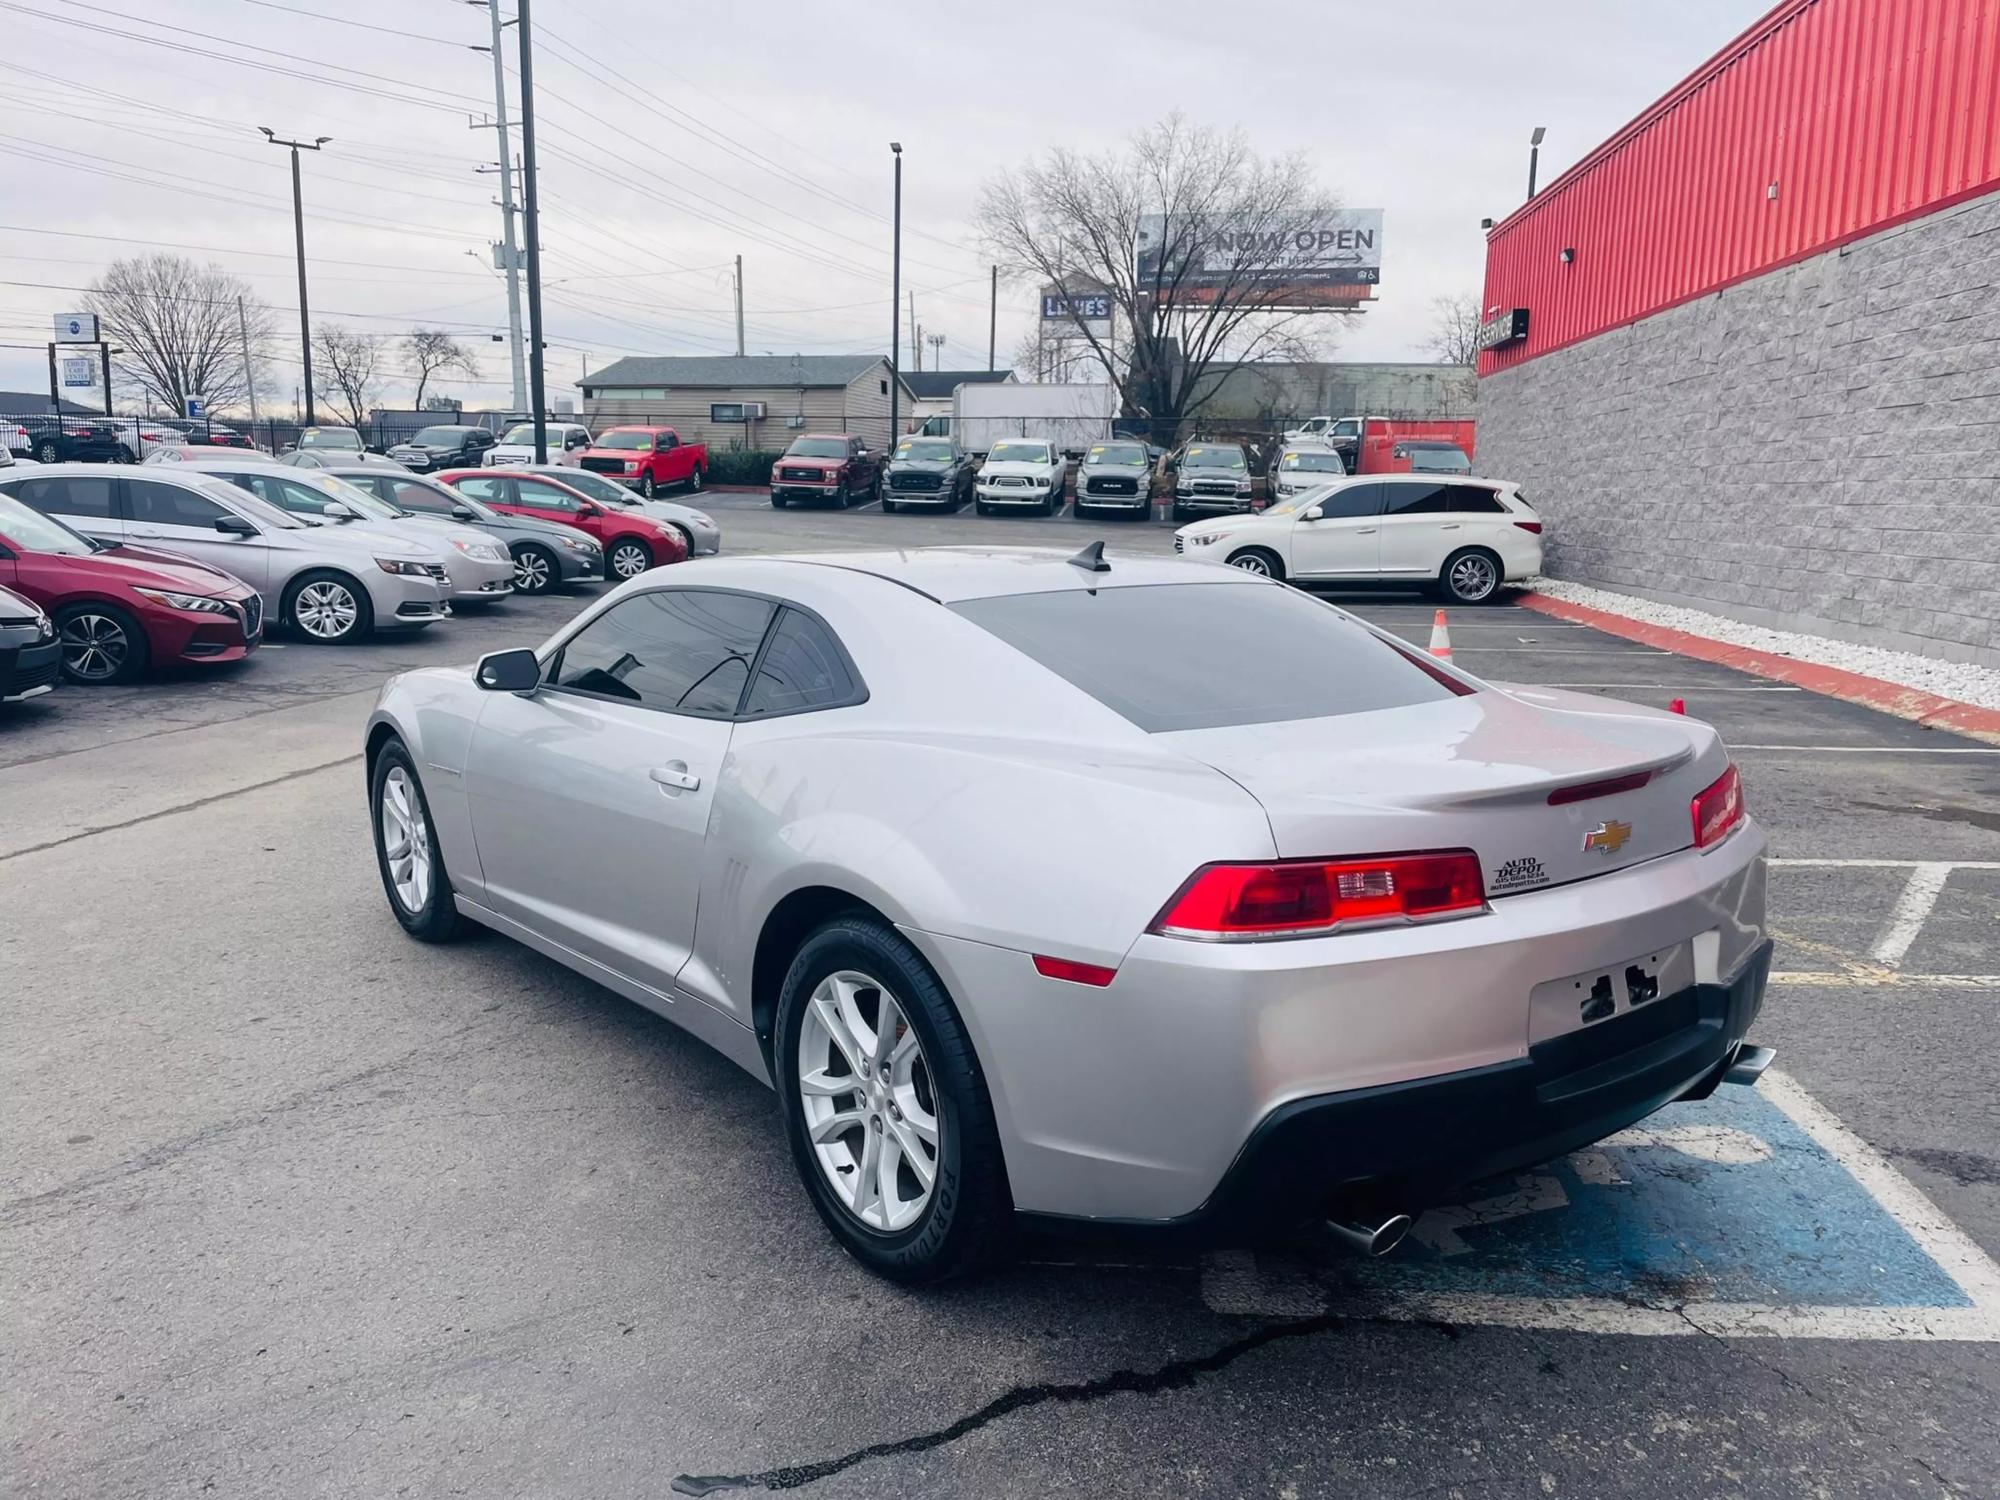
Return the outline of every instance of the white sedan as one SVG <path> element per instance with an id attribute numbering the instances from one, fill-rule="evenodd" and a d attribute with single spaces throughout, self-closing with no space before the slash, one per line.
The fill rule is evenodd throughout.
<path id="1" fill-rule="evenodd" d="M 1489 602 L 1505 582 L 1523 581 L 1541 570 L 1543 523 L 1511 482 L 1407 474 L 1352 477 L 1290 495 L 1258 514 L 1218 517 L 1187 524 L 1175 533 L 1176 552 L 1281 579 L 1322 582 L 1403 583 L 1436 590 L 1458 604 Z"/>

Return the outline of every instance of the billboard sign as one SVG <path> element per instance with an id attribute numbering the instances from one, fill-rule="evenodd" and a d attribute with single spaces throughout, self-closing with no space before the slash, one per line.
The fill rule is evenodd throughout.
<path id="1" fill-rule="evenodd" d="M 1058 337 L 1067 332 L 1080 337 L 1085 330 L 1099 339 L 1108 339 L 1111 335 L 1114 303 L 1109 293 L 1093 290 L 1066 291 L 1058 286 L 1045 286 L 1041 294 L 1041 319 L 1048 327 L 1044 332 Z"/>
<path id="2" fill-rule="evenodd" d="M 86 387 L 94 389 L 98 382 L 96 364 L 90 357 L 66 356 L 60 360 L 61 384 L 66 388 Z"/>
<path id="3" fill-rule="evenodd" d="M 55 341 L 61 343 L 94 343 L 99 341 L 98 324 L 96 314 L 76 312 L 56 315 L 54 321 Z"/>
<path id="4" fill-rule="evenodd" d="M 1210 300 L 1218 290 L 1253 284 L 1280 287 L 1287 295 L 1287 305 L 1341 304 L 1367 300 L 1366 291 L 1357 296 L 1346 289 L 1371 288 L 1380 282 L 1383 241 L 1383 212 L 1379 209 L 1340 209 L 1318 214 L 1278 214 L 1265 219 L 1235 218 L 1169 224 L 1165 216 L 1151 215 L 1141 218 L 1137 250 L 1137 275 L 1142 288 L 1158 282 L 1183 301 Z"/>

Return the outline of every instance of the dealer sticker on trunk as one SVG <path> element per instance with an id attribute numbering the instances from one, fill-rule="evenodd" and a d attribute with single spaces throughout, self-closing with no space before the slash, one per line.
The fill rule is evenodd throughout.
<path id="1" fill-rule="evenodd" d="M 1490 883 L 1490 890 L 1495 894 L 1550 884 L 1549 877 L 1541 861 L 1531 856 L 1522 856 L 1505 861 L 1495 872 Z"/>

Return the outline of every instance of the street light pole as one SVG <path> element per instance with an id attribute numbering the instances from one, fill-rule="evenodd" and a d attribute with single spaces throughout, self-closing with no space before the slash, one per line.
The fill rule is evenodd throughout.
<path id="1" fill-rule="evenodd" d="M 304 421 L 307 426 L 316 424 L 310 342 L 310 327 L 303 225 L 300 150 L 319 151 L 332 137 L 318 137 L 311 143 L 277 138 L 270 127 L 259 126 L 260 130 L 271 144 L 290 149 L 295 218 L 295 232 L 304 390 Z"/>
<path id="2" fill-rule="evenodd" d="M 1527 189 L 1527 195 L 1530 199 L 1536 194 L 1538 167 L 1538 149 L 1545 136 L 1545 127 L 1535 126 L 1531 135 L 1531 148 Z"/>
<path id="3" fill-rule="evenodd" d="M 523 189 L 529 313 L 529 360 L 531 408 L 535 434 L 535 464 L 547 464 L 546 401 L 538 206 L 538 182 L 530 9 L 530 0 L 517 0 L 517 27 L 521 100 L 523 159 Z"/>
<path id="4" fill-rule="evenodd" d="M 889 444 L 893 450 L 898 432 L 898 401 L 900 381 L 900 226 L 902 175 L 901 146 L 899 142 L 890 142 L 894 159 L 894 202 L 892 268 L 892 327 Z"/>

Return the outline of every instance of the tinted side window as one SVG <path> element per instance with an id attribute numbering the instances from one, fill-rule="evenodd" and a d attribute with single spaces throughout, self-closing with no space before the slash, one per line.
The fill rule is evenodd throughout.
<path id="1" fill-rule="evenodd" d="M 1387 514 L 1393 516 L 1442 513 L 1446 509 L 1445 498 L 1451 486 L 1426 483 L 1397 483 L 1383 486 L 1387 493 Z"/>
<path id="2" fill-rule="evenodd" d="M 452 505 L 451 500 L 425 485 L 376 477 L 371 482 L 377 493 L 390 502 L 404 509 L 420 513 L 449 515 Z"/>
<path id="3" fill-rule="evenodd" d="M 786 713 L 856 702 L 860 695 L 844 658 L 827 631 L 816 620 L 793 609 L 785 610 L 773 632 L 744 711 L 750 715 Z"/>
<path id="4" fill-rule="evenodd" d="M 553 511 L 572 512 L 577 509 L 577 501 L 569 492 L 556 486 L 531 480 L 517 480 L 519 503 Z M 480 481 L 464 481 L 468 492 L 482 499 L 489 497 L 470 486 Z"/>
<path id="5" fill-rule="evenodd" d="M 216 520 L 227 514 L 222 506 L 198 494 L 171 484 L 142 480 L 127 480 L 126 491 L 131 521 L 141 524 L 188 526 L 212 529 Z"/>
<path id="6" fill-rule="evenodd" d="M 510 493 L 509 482 L 503 479 L 487 477 L 469 477 L 454 482 L 453 487 L 474 498 L 492 504 L 515 503 L 514 496 Z M 522 503 L 530 503 L 548 508 L 562 508 L 537 495 L 532 497 L 524 496 Z"/>
<path id="7" fill-rule="evenodd" d="M 1318 503 L 1323 518 L 1355 518 L 1379 515 L 1382 510 L 1384 485 L 1376 484 L 1362 484 L 1341 488 Z"/>
<path id="8" fill-rule="evenodd" d="M 734 714 L 774 607 L 768 601 L 714 591 L 677 589 L 646 592 L 613 606 L 568 642 L 553 665 L 552 685 L 667 711 L 713 715 Z"/>
<path id="9" fill-rule="evenodd" d="M 93 476 L 66 476 L 35 479 L 16 487 L 12 491 L 16 497 L 38 511 L 59 516 L 108 519 L 115 515 L 112 479 Z"/>
<path id="10" fill-rule="evenodd" d="M 1493 491 L 1477 485 L 1456 484 L 1445 487 L 1444 510 L 1458 513 L 1495 514 L 1505 513 L 1505 509 Z"/>

